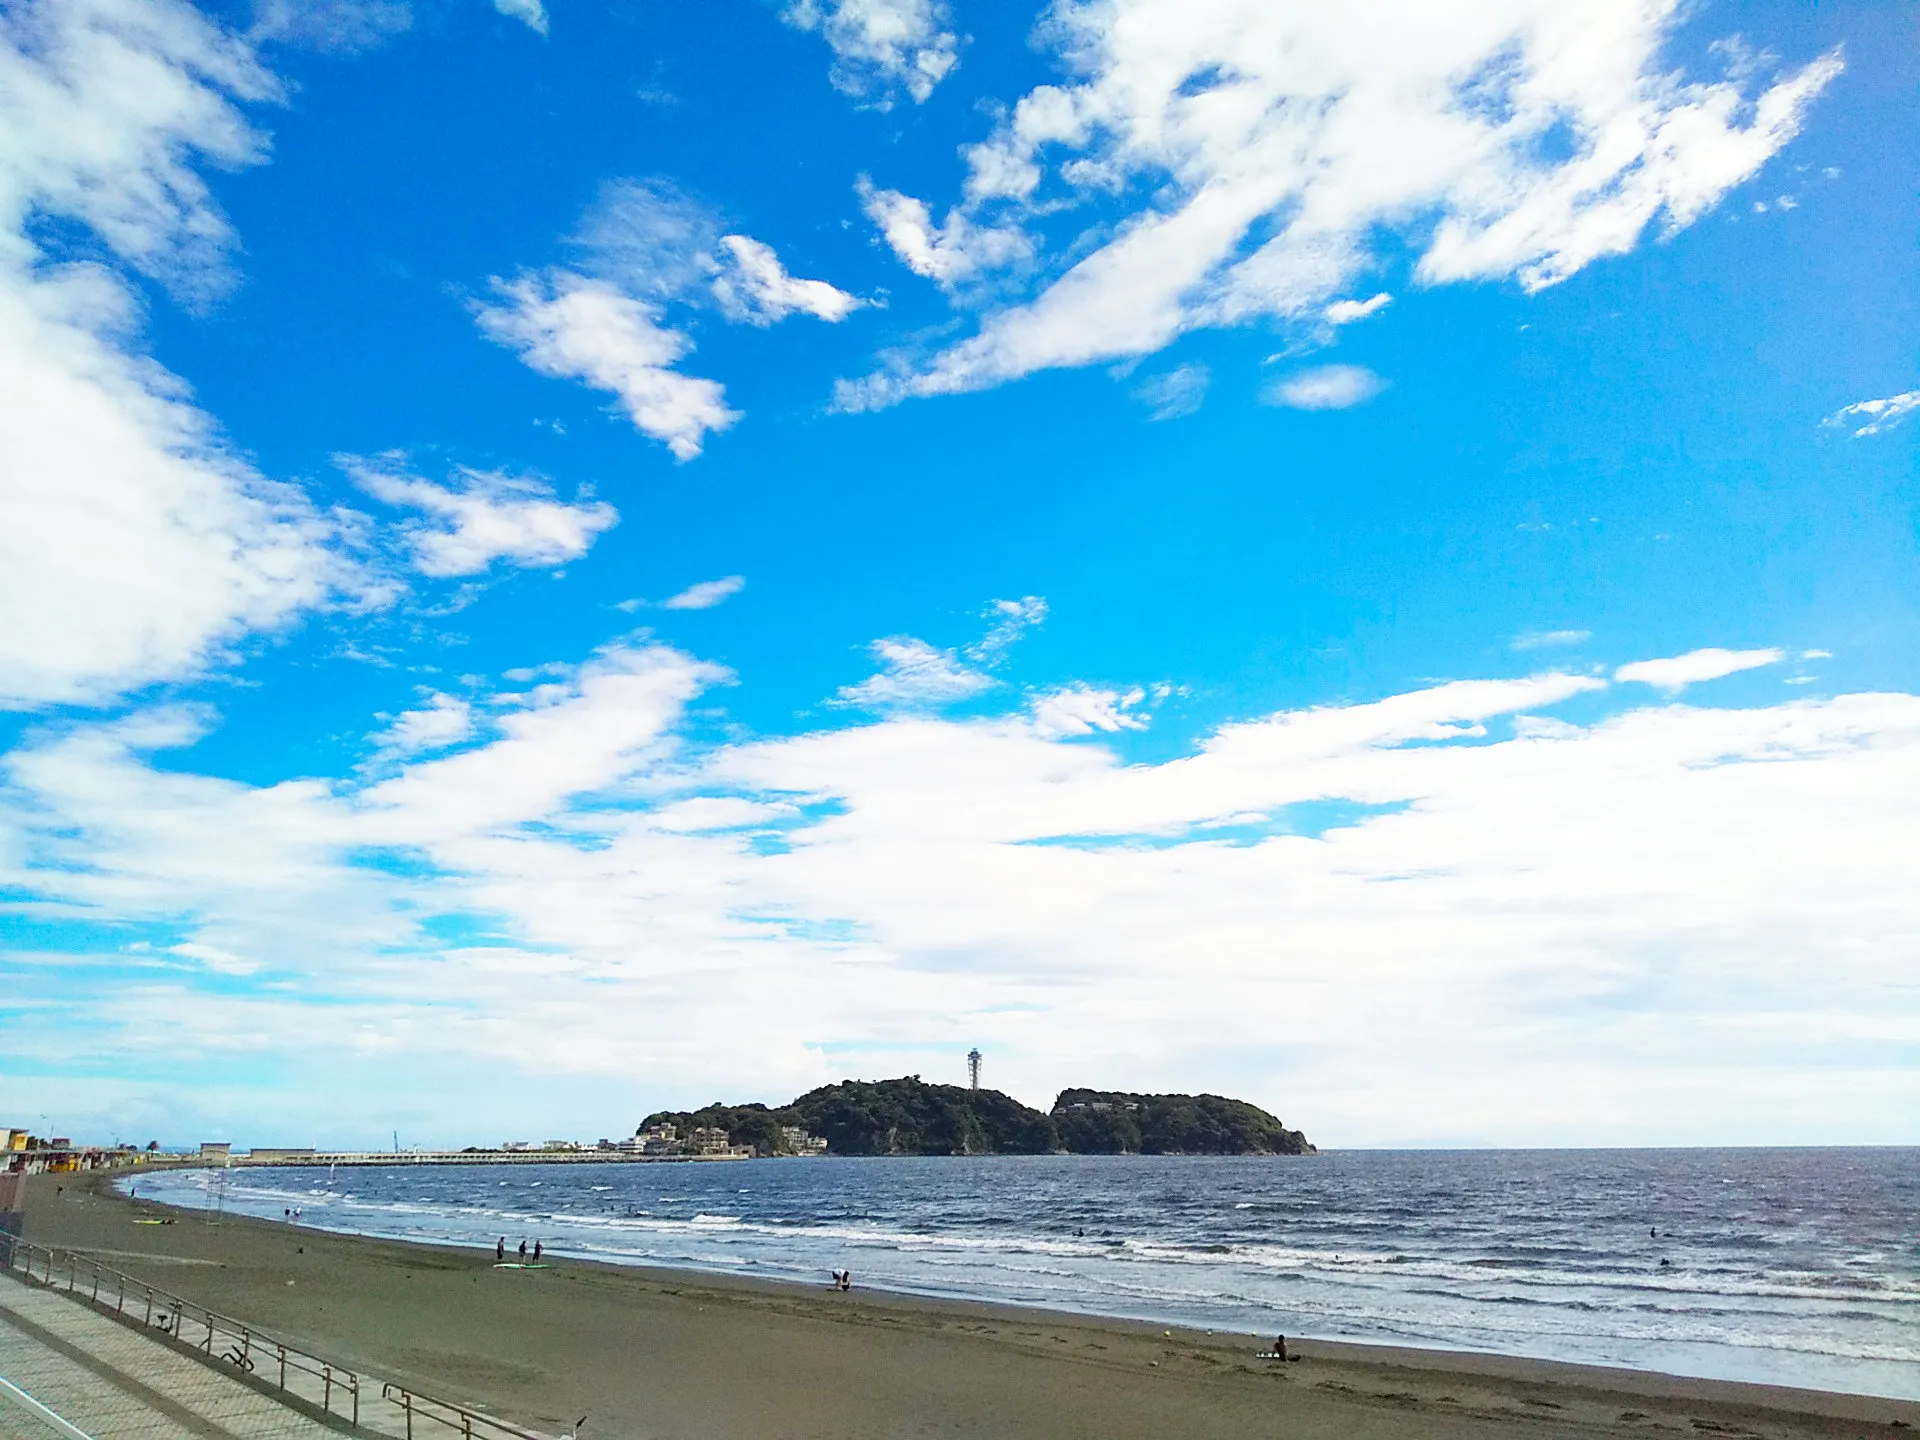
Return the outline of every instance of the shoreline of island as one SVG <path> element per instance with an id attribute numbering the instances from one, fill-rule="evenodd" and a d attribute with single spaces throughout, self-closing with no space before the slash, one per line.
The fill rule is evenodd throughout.
<path id="1" fill-rule="evenodd" d="M 979 1366 L 1010 1367 L 1020 1381 L 983 1410 L 979 1434 L 1051 1436 L 1062 1403 L 1104 1416 L 1098 1435 L 1256 1435 L 1284 1412 L 1288 1434 L 1366 1435 L 1411 1440 L 1444 1415 L 1453 1434 L 1517 1434 L 1543 1419 L 1635 1434 L 1668 1422 L 1695 1429 L 1768 1422 L 1768 1434 L 1858 1436 L 1860 1426 L 1920 1426 L 1920 1403 L 1829 1390 L 1699 1379 L 1651 1371 L 1461 1351 L 1294 1339 L 1295 1365 L 1256 1360 L 1255 1336 L 990 1302 L 860 1288 L 849 1294 L 777 1279 L 568 1259 L 543 1271 L 496 1270 L 487 1251 L 318 1230 L 229 1215 L 210 1225 L 202 1214 L 117 1194 L 107 1173 L 58 1195 L 44 1182 L 30 1187 L 27 1239 L 82 1252 L 375 1374 L 540 1422 L 558 1423 L 590 1398 L 606 1414 L 680 1417 L 689 1429 L 716 1436 L 785 1432 L 779 1416 L 817 1412 L 818 1426 L 846 1436 L 887 1435 L 959 1404 Z M 758 1377 L 747 1395 L 724 1378 L 743 1367 Z"/>

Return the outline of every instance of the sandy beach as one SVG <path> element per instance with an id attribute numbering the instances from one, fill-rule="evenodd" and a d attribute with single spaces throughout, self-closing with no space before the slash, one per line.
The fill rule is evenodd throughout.
<path id="1" fill-rule="evenodd" d="M 75 1250 L 363 1370 L 551 1432 L 587 1415 L 586 1435 L 724 1440 L 769 1437 L 1134 1437 L 1510 1437 L 1647 1433 L 1768 1437 L 1896 1435 L 1920 1424 L 1920 1405 L 1801 1389 L 1714 1382 L 1539 1361 L 1313 1342 L 1293 1346 L 1305 1359 L 1285 1366 L 1256 1359 L 1258 1338 L 1108 1321 L 1024 1309 L 558 1260 L 549 1270 L 495 1270 L 491 1252 L 362 1240 L 250 1219 L 171 1211 L 113 1194 L 104 1179 L 42 1176 L 28 1185 L 26 1238 Z"/>

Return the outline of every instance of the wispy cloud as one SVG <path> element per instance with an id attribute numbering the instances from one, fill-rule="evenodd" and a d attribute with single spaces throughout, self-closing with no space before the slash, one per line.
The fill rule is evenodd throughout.
<path id="1" fill-rule="evenodd" d="M 978 390 L 1038 371 L 1147 356 L 1195 329 L 1263 324 L 1338 324 L 1373 303 L 1339 298 L 1396 245 L 1415 247 L 1414 279 L 1428 285 L 1511 278 L 1531 292 L 1560 282 L 1602 257 L 1631 250 L 1652 226 L 1669 232 L 1693 223 L 1787 144 L 1842 65 L 1837 51 L 1797 67 L 1777 67 L 1715 48 L 1716 76 L 1676 75 L 1667 45 L 1682 13 L 1671 5 L 1622 6 L 1610 0 L 1526 0 L 1492 10 L 1471 0 L 1386 4 L 1357 28 L 1338 10 L 1233 0 L 1196 8 L 1182 0 L 1131 0 L 1125 4 L 1057 7 L 1041 34 L 1070 70 L 996 113 L 992 133 L 963 151 L 968 169 L 938 226 L 928 205 L 890 212 L 886 233 L 906 262 L 927 274 L 947 237 L 1024 234 L 1059 263 L 1033 267 L 1038 292 L 987 307 L 973 336 L 843 385 L 842 409 L 875 408 L 915 396 Z M 1418 164 L 1407 163 L 1406 136 L 1423 136 Z"/>
<path id="2" fill-rule="evenodd" d="M 553 567 L 580 558 L 619 517 L 612 506 L 583 495 L 571 503 L 560 501 L 545 480 L 456 467 L 453 484 L 439 485 L 408 473 L 395 456 L 369 460 L 346 456 L 336 458 L 363 490 L 386 504 L 421 511 L 427 519 L 403 522 L 398 528 L 416 569 L 433 578 L 479 574 L 498 560 L 520 567 Z"/>
<path id="3" fill-rule="evenodd" d="M 1896 426 L 1920 406 L 1920 389 L 1888 397 L 1858 402 L 1844 407 L 1822 422 L 1829 427 L 1855 426 L 1852 432 L 1856 439 L 1881 433 Z"/>
<path id="4" fill-rule="evenodd" d="M 577 380 L 616 396 L 637 430 L 665 443 L 678 461 L 698 457 L 709 434 L 728 429 L 741 417 L 726 405 L 724 388 L 716 381 L 684 374 L 675 368 L 694 348 L 688 335 L 662 325 L 658 309 L 607 284 L 563 269 L 492 282 L 496 300 L 474 307 L 482 332 L 518 353 L 530 368 L 554 378 Z"/>
<path id="5" fill-rule="evenodd" d="M 1335 326 L 1346 325 L 1369 317 L 1381 311 L 1390 303 L 1393 297 L 1388 292 L 1380 292 L 1365 300 L 1343 299 L 1328 305 L 1322 313 L 1326 323 Z"/>
<path id="6" fill-rule="evenodd" d="M 912 636 L 884 637 L 868 647 L 882 669 L 863 681 L 840 688 L 832 704 L 882 711 L 934 709 L 983 693 L 1001 683 L 986 672 L 1001 662 L 1014 644 L 1031 629 L 1044 621 L 1049 609 L 1043 597 L 1029 596 L 1016 600 L 999 599 L 990 603 L 983 616 L 992 623 L 982 637 L 957 651 L 939 648 Z"/>
<path id="7" fill-rule="evenodd" d="M 1510 649 L 1521 652 L 1551 648 L 1569 647 L 1583 644 L 1591 638 L 1591 632 L 1583 629 L 1560 629 L 1527 632 L 1515 637 L 1509 644 Z"/>
<path id="8" fill-rule="evenodd" d="M 1184 417 L 1197 412 L 1204 402 L 1211 380 L 1211 372 L 1205 364 L 1189 363 L 1148 379 L 1134 389 L 1134 396 L 1149 407 L 1150 419 L 1158 421 Z"/>
<path id="9" fill-rule="evenodd" d="M 961 661 L 953 650 L 940 649 L 912 636 L 894 636 L 873 641 L 869 651 L 882 668 L 864 681 L 841 687 L 833 703 L 883 711 L 902 709 L 934 708 L 975 695 L 994 686 L 994 679 Z"/>
<path id="10" fill-rule="evenodd" d="M 1387 382 L 1366 367 L 1334 363 L 1276 379 L 1263 389 L 1261 398 L 1266 404 L 1305 410 L 1334 410 L 1351 408 L 1373 399 L 1385 389 Z"/>
<path id="11" fill-rule="evenodd" d="M 745 581 L 742 576 L 734 575 L 694 584 L 661 602 L 661 608 L 671 610 L 702 610 L 715 607 L 745 588 Z"/>
<path id="12" fill-rule="evenodd" d="M 1630 663 L 1619 667 L 1614 673 L 1616 681 L 1641 683 L 1674 693 L 1690 685 L 1720 678 L 1743 671 L 1779 663 L 1784 657 L 1784 651 L 1774 648 L 1737 651 L 1707 647 L 1676 657 Z"/>

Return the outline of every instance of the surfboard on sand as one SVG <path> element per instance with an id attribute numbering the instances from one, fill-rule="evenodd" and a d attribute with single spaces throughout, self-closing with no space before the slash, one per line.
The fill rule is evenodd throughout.
<path id="1" fill-rule="evenodd" d="M 520 1269 L 524 1270 L 553 1268 L 546 1262 L 496 1262 L 492 1268 L 501 1269 Z"/>

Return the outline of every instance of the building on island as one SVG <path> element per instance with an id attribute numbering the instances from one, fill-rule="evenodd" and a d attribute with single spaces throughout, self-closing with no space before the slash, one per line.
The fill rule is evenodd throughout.
<path id="1" fill-rule="evenodd" d="M 827 1154 L 828 1143 L 825 1138 L 812 1135 L 801 1126 L 781 1126 L 782 1139 L 788 1153 L 803 1158 Z"/>

